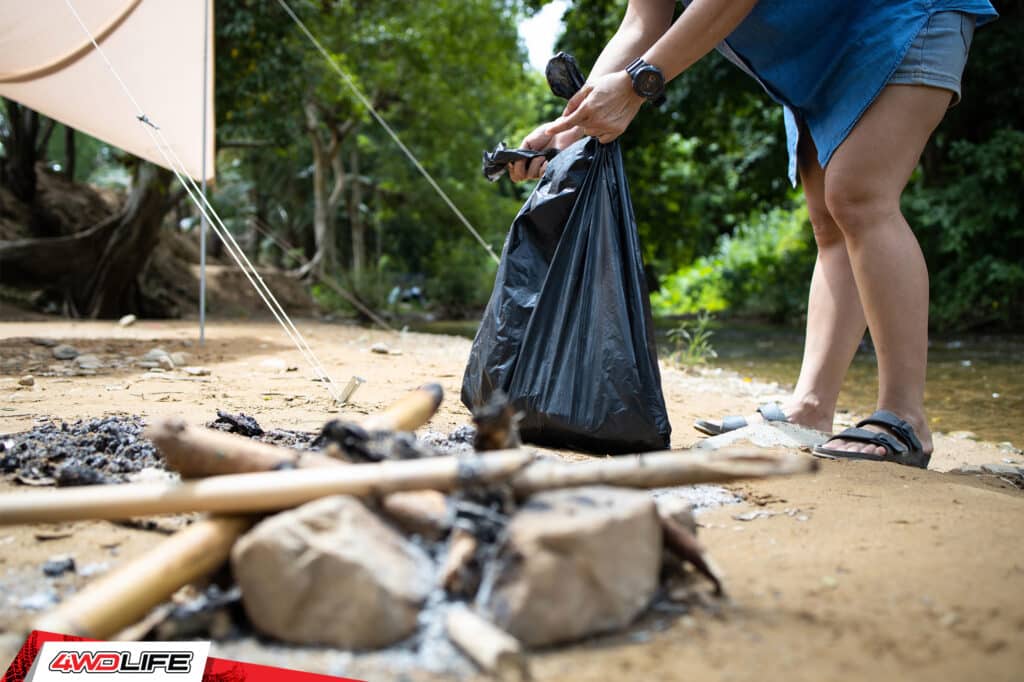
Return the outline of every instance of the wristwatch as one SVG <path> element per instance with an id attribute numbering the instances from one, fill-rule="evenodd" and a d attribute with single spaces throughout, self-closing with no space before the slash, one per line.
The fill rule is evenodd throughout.
<path id="1" fill-rule="evenodd" d="M 634 91 L 649 101 L 655 106 L 659 106 L 665 102 L 665 79 L 660 69 L 646 62 L 641 58 L 637 58 L 625 68 L 631 78 Z"/>

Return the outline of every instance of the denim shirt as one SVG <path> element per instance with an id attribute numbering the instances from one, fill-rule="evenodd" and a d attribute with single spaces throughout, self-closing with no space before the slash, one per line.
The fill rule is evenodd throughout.
<path id="1" fill-rule="evenodd" d="M 796 154 L 799 131 L 798 120 L 802 120 L 816 144 L 820 166 L 825 167 L 834 153 L 890 79 L 916 37 L 933 13 L 955 10 L 976 16 L 978 26 L 996 18 L 997 13 L 988 0 L 760 0 L 736 29 L 718 47 L 719 52 L 758 81 L 769 95 L 783 106 L 789 156 L 789 178 L 795 186 L 797 177 Z"/>

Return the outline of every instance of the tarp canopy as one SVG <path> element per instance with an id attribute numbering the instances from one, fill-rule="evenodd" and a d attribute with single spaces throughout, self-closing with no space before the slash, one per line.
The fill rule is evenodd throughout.
<path id="1" fill-rule="evenodd" d="M 201 179 L 202 158 L 204 42 L 209 53 L 207 59 L 206 166 L 208 179 L 214 178 L 213 49 L 212 0 L 72 0 L 75 8 L 146 115 L 157 125 L 191 177 Z M 166 168 L 168 164 L 137 117 L 136 109 L 72 13 L 65 0 L 0 0 L 0 94 L 69 126 Z M 203 34 L 205 3 L 210 11 L 209 29 Z"/>

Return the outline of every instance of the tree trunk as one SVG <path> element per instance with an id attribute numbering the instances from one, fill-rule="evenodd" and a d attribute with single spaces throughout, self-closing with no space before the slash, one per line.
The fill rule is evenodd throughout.
<path id="1" fill-rule="evenodd" d="M 357 149 L 352 149 L 350 156 L 349 172 L 352 179 L 350 183 L 350 198 L 348 204 L 348 211 L 351 233 L 352 257 L 352 276 L 358 283 L 365 269 L 366 255 L 366 226 L 361 209 L 362 205 L 362 184 L 359 174 L 359 159 Z"/>
<path id="2" fill-rule="evenodd" d="M 157 243 L 162 220 L 168 210 L 167 193 L 172 173 L 142 161 L 136 171 L 132 191 L 122 211 L 90 229 L 72 236 L 9 241 L 0 243 L 0 283 L 36 287 L 63 292 L 73 314 L 82 317 L 114 317 L 137 311 L 140 298 L 138 278 Z"/>
<path id="3" fill-rule="evenodd" d="M 136 170 L 132 192 L 116 225 L 108 238 L 83 295 L 79 296 L 72 295 L 81 316 L 92 318 L 110 318 L 137 311 L 140 297 L 139 277 L 158 242 L 163 219 L 168 209 L 167 198 L 171 172 L 143 161 Z"/>
<path id="4" fill-rule="evenodd" d="M 33 204 L 36 194 L 36 175 L 35 164 L 37 157 L 36 141 L 39 130 L 39 116 L 36 112 L 13 101 L 5 99 L 8 132 L 2 141 L 5 150 L 6 158 L 0 168 L 0 178 L 18 199 L 27 204 Z"/>

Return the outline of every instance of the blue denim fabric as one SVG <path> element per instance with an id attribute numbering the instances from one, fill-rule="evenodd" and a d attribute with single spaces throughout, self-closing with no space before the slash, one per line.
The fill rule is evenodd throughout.
<path id="1" fill-rule="evenodd" d="M 825 167 L 832 155 L 907 57 L 912 45 L 932 16 L 946 12 L 962 12 L 981 25 L 998 17 L 989 0 L 762 0 L 718 48 L 720 52 L 760 82 L 769 95 L 785 107 L 785 122 L 789 152 L 789 177 L 796 183 L 796 153 L 800 120 L 805 124 L 817 147 L 819 164 Z M 937 54 L 929 60 L 947 59 Z"/>

